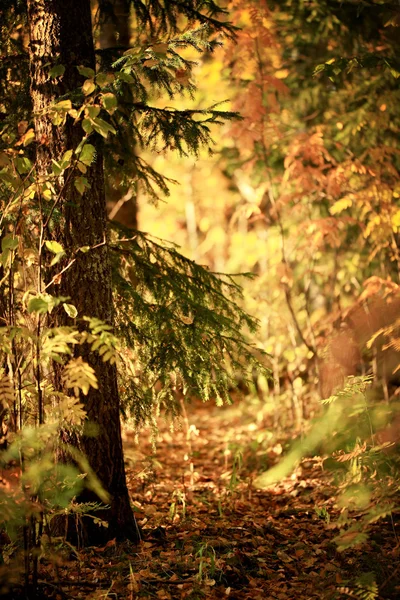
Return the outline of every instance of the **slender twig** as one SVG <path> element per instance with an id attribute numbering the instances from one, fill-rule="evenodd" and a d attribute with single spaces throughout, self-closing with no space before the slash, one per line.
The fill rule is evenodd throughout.
<path id="1" fill-rule="evenodd" d="M 75 261 L 76 263 L 76 258 L 74 258 L 58 273 L 54 275 L 51 281 L 44 287 L 44 291 L 45 291 L 58 280 L 58 278 L 72 266 Z"/>

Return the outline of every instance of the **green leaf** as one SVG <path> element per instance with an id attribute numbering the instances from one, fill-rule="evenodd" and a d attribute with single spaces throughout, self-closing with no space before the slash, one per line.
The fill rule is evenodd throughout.
<path id="1" fill-rule="evenodd" d="M 86 109 L 87 112 L 89 117 L 92 119 L 93 119 L 98 116 L 98 115 L 100 112 L 100 106 L 96 105 L 92 106 L 87 106 Z"/>
<path id="2" fill-rule="evenodd" d="M 55 255 L 50 264 L 50 266 L 54 266 L 56 264 L 64 257 L 65 253 L 66 252 L 60 252 Z"/>
<path id="3" fill-rule="evenodd" d="M 44 186 L 42 192 L 42 197 L 46 200 L 51 200 L 52 198 L 53 190 L 46 186 Z"/>
<path id="4" fill-rule="evenodd" d="M 114 74 L 110 73 L 101 73 L 96 76 L 96 83 L 102 88 L 110 84 L 114 81 L 115 77 Z"/>
<path id="5" fill-rule="evenodd" d="M 63 172 L 63 169 L 60 163 L 52 159 L 52 170 L 55 175 L 58 176 Z"/>
<path id="6" fill-rule="evenodd" d="M 54 66 L 50 69 L 49 74 L 51 78 L 55 78 L 60 77 L 64 74 L 65 70 L 65 66 L 61 64 L 59 64 Z"/>
<path id="7" fill-rule="evenodd" d="M 73 150 L 69 150 L 65 152 L 61 160 L 61 162 L 63 166 L 64 169 L 68 167 L 66 166 L 69 166 L 73 153 Z"/>
<path id="8" fill-rule="evenodd" d="M 78 191 L 81 194 L 85 193 L 84 192 L 89 186 L 87 178 L 83 177 L 79 176 L 81 177 L 77 177 L 74 182 L 75 187 Z"/>
<path id="9" fill-rule="evenodd" d="M 10 235 L 7 235 L 2 239 L 1 244 L 2 251 L 9 250 L 14 250 L 18 247 L 19 241 L 17 237 L 14 237 Z"/>
<path id="10" fill-rule="evenodd" d="M 105 93 L 107 94 L 103 94 L 101 99 L 104 107 L 106 111 L 112 114 L 114 113 L 117 107 L 117 99 L 115 95 L 111 93 Z"/>
<path id="11" fill-rule="evenodd" d="M 134 78 L 133 77 L 130 73 L 122 71 L 117 75 L 120 80 L 121 78 L 121 80 L 131 84 L 135 82 Z"/>
<path id="12" fill-rule="evenodd" d="M 52 162 L 52 167 L 53 173 L 57 176 L 61 175 L 63 171 L 69 167 L 70 165 L 73 152 L 72 150 L 67 150 L 64 154 L 60 162 L 58 162 L 53 159 Z"/>
<path id="13" fill-rule="evenodd" d="M 0 254 L 0 264 L 4 266 L 4 268 L 7 264 L 10 257 L 10 250 L 6 250 Z"/>
<path id="14" fill-rule="evenodd" d="M 58 102 L 57 102 L 54 107 L 57 110 L 64 111 L 68 111 L 72 109 L 72 105 L 71 100 L 63 100 Z"/>
<path id="15" fill-rule="evenodd" d="M 78 312 L 75 306 L 71 304 L 63 303 L 63 307 L 68 316 L 72 318 L 76 318 Z"/>
<path id="16" fill-rule="evenodd" d="M 94 130 L 100 134 L 105 138 L 109 137 L 108 136 L 108 133 L 116 134 L 116 131 L 113 126 L 108 123 L 102 119 L 100 118 L 96 118 L 94 119 L 93 120 L 93 126 Z"/>
<path id="17" fill-rule="evenodd" d="M 94 78 L 95 76 L 95 71 L 91 68 L 80 65 L 81 66 L 77 66 L 77 69 L 80 75 L 81 74 L 83 76 L 89 78 L 87 79 Z"/>
<path id="18" fill-rule="evenodd" d="M 65 252 L 62 246 L 56 241 L 52 241 L 46 240 L 45 243 L 47 249 L 55 255 L 52 260 L 49 266 L 53 266 L 59 262 L 65 256 Z"/>
<path id="19" fill-rule="evenodd" d="M 325 64 L 320 64 L 316 66 L 314 70 L 314 75 L 325 70 Z"/>
<path id="20" fill-rule="evenodd" d="M 91 144 L 85 144 L 82 149 L 79 155 L 79 161 L 85 165 L 90 166 L 94 160 L 96 152 L 96 151 L 95 147 Z"/>
<path id="21" fill-rule="evenodd" d="M 46 240 L 45 243 L 46 246 L 49 251 L 55 254 L 61 253 L 65 253 L 63 248 L 59 242 L 55 241 Z"/>
<path id="22" fill-rule="evenodd" d="M 82 127 L 85 132 L 85 133 L 90 134 L 93 130 L 92 124 L 90 120 L 86 118 L 82 120 Z"/>
<path id="23" fill-rule="evenodd" d="M 51 298 L 50 299 L 39 296 L 31 298 L 28 303 L 27 309 L 29 314 L 33 312 L 40 314 L 45 314 L 51 311 L 52 307 Z"/>
<path id="24" fill-rule="evenodd" d="M 32 168 L 32 164 L 30 160 L 26 157 L 22 156 L 21 158 L 20 156 L 16 158 L 16 166 L 19 173 L 22 174 L 26 173 Z"/>

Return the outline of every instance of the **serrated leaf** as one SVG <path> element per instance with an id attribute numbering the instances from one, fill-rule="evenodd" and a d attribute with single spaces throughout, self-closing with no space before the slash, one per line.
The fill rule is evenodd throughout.
<path id="1" fill-rule="evenodd" d="M 92 68 L 86 67 L 82 65 L 78 65 L 77 68 L 78 72 L 83 76 L 89 79 L 94 78 L 95 76 L 95 72 Z"/>
<path id="2" fill-rule="evenodd" d="M 89 166 L 91 165 L 94 159 L 96 152 L 96 151 L 95 147 L 91 144 L 85 144 L 82 149 L 79 155 L 79 161 L 84 164 L 84 165 Z"/>
<path id="3" fill-rule="evenodd" d="M 76 318 L 78 312 L 75 306 L 71 304 L 63 303 L 63 307 L 68 316 L 72 318 Z"/>

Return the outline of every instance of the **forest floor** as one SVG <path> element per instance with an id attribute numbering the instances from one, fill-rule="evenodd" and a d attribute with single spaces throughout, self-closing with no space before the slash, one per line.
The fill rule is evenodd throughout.
<path id="1" fill-rule="evenodd" d="M 255 476 L 278 461 L 287 438 L 277 439 L 257 416 L 257 408 L 249 406 L 247 412 L 238 406 L 220 408 L 197 404 L 188 408 L 188 415 L 174 431 L 165 420 L 160 420 L 156 450 L 152 447 L 151 432 L 144 431 L 137 441 L 125 430 L 125 446 L 128 481 L 143 539 L 139 547 L 111 542 L 102 548 L 92 548 L 77 555 L 79 560 L 68 567 L 68 578 L 76 581 L 76 588 L 69 588 L 67 598 L 172 599 L 288 600 L 360 598 L 364 600 L 400 598 L 399 522 L 381 520 L 373 527 L 368 542 L 359 548 L 338 552 L 332 539 L 339 533 L 332 525 L 339 513 L 335 503 L 337 490 L 330 473 L 325 470 L 321 458 L 306 458 L 292 475 L 264 491 L 256 490 L 252 482 Z M 368 583 L 370 575 L 365 575 L 367 584 L 364 589 L 359 587 L 360 576 L 373 572 L 380 591 L 374 593 Z"/>
<path id="2" fill-rule="evenodd" d="M 263 491 L 255 489 L 253 481 L 258 474 L 277 462 L 289 441 L 287 436 L 276 437 L 259 417 L 256 406 L 218 407 L 196 404 L 188 407 L 188 415 L 174 431 L 165 420 L 160 420 L 156 450 L 152 445 L 152 432 L 146 429 L 136 441 L 127 429 L 124 433 L 128 483 L 143 539 L 139 546 L 111 541 L 106 546 L 78 551 L 59 567 L 62 578 L 53 597 L 57 599 L 116 599 L 265 600 L 346 599 L 379 600 L 400 598 L 400 523 L 382 519 L 372 527 L 368 541 L 360 547 L 338 552 L 333 539 L 338 533 L 333 524 L 339 513 L 336 503 L 337 486 L 319 457 L 305 458 L 290 477 Z M 374 573 L 379 591 L 374 592 L 368 573 Z M 364 574 L 366 586 L 360 588 L 360 578 Z"/>

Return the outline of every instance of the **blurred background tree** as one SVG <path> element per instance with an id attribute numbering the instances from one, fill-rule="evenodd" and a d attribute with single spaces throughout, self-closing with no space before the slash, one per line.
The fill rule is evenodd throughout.
<path id="1" fill-rule="evenodd" d="M 388 400 L 396 389 L 398 355 L 384 332 L 367 348 L 370 336 L 398 319 L 399 247 L 398 225 L 399 171 L 398 137 L 399 115 L 398 7 L 394 2 L 334 1 L 319 2 L 231 2 L 228 7 L 239 30 L 237 42 L 218 52 L 216 61 L 203 60 L 196 71 L 200 90 L 197 101 L 206 93 L 216 100 L 230 98 L 232 108 L 239 111 L 244 119 L 224 128 L 217 140 L 217 160 L 210 161 L 204 156 L 184 172 L 184 184 L 172 190 L 172 201 L 160 209 L 159 219 L 149 204 L 141 208 L 140 227 L 156 230 L 159 235 L 177 240 L 187 253 L 222 271 L 250 270 L 259 276 L 246 289 L 246 307 L 261 320 L 261 346 L 271 354 L 275 383 L 270 391 L 262 380 L 257 383 L 266 399 L 275 397 L 275 419 L 293 419 L 297 426 L 314 411 L 318 398 L 326 397 L 350 375 L 374 372 L 378 395 Z M 170 158 L 157 157 L 154 164 L 167 163 L 171 174 L 184 167 L 179 163 L 171 163 Z"/>

